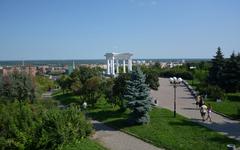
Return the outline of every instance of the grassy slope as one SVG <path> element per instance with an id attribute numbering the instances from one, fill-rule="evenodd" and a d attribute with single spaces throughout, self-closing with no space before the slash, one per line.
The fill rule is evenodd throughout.
<path id="1" fill-rule="evenodd" d="M 240 102 L 234 101 L 230 101 L 227 100 L 223 101 L 219 103 L 212 101 L 207 101 L 208 104 L 209 102 L 212 106 L 214 111 L 215 110 L 217 112 L 219 112 L 231 117 L 236 119 L 240 119 Z"/>
<path id="2" fill-rule="evenodd" d="M 82 104 L 82 98 L 81 100 L 80 96 L 75 95 L 72 93 L 70 93 L 62 94 L 62 91 L 59 91 L 57 92 L 52 95 L 54 100 L 56 100 L 60 102 L 62 104 L 66 104 L 64 105 L 72 103 Z"/>
<path id="3" fill-rule="evenodd" d="M 128 112 L 122 113 L 110 107 L 106 108 L 100 109 L 91 110 L 89 114 L 94 118 L 104 122 L 112 126 L 120 129 L 126 131 L 130 132 L 142 138 L 150 140 L 155 145 L 159 147 L 163 147 L 168 149 L 183 150 L 193 150 L 191 149 L 199 150 L 206 149 L 217 150 L 226 149 L 226 145 L 230 143 L 234 143 L 235 144 L 240 145 L 240 143 L 234 140 L 232 140 L 226 137 L 208 129 L 190 121 L 183 117 L 178 115 L 176 119 L 172 117 L 172 112 L 168 110 L 164 109 L 155 108 L 150 112 L 151 119 L 151 123 L 147 125 L 137 126 L 132 126 L 128 125 L 126 119 L 128 115 Z"/>
<path id="4" fill-rule="evenodd" d="M 96 142 L 92 140 L 88 139 L 83 139 L 75 143 L 64 145 L 62 148 L 62 150 L 106 150 L 106 148 L 105 148 Z"/>

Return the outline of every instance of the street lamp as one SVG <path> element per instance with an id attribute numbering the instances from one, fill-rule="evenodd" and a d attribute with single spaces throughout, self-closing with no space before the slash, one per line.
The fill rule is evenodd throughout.
<path id="1" fill-rule="evenodd" d="M 182 78 L 171 77 L 169 80 L 171 85 L 173 85 L 174 89 L 174 117 L 176 117 L 176 91 L 177 85 L 181 83 L 182 82 Z"/>
<path id="2" fill-rule="evenodd" d="M 194 66 L 190 66 L 189 69 L 191 70 L 192 74 L 192 85 L 193 87 L 194 76 L 193 72 L 195 71 L 193 70 L 197 68 Z"/>

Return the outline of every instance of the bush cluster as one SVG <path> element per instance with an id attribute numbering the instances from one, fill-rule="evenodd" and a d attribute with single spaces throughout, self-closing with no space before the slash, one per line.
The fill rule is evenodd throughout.
<path id="1" fill-rule="evenodd" d="M 56 149 L 60 148 L 63 144 L 74 141 L 78 139 L 83 138 L 87 136 L 91 133 L 92 127 L 91 123 L 85 119 L 84 115 L 80 112 L 78 107 L 74 106 L 71 106 L 65 110 L 61 110 L 57 107 L 48 109 L 43 105 L 39 104 L 23 104 L 19 110 L 19 102 L 15 102 L 11 103 L 0 104 L 0 148 L 3 149 Z"/>
<path id="2" fill-rule="evenodd" d="M 159 76 L 165 77 L 169 77 L 167 78 L 175 76 L 176 77 L 180 77 L 186 80 L 190 80 L 193 79 L 192 73 L 184 69 L 178 69 L 174 68 L 172 69 L 168 69 L 164 70 L 159 73 Z"/>

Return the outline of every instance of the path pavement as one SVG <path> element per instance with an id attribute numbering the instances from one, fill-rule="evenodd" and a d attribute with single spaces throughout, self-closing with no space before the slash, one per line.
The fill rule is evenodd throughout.
<path id="1" fill-rule="evenodd" d="M 177 110 L 176 108 L 177 113 L 182 115 L 192 120 L 193 121 L 198 123 L 211 129 L 222 133 L 228 136 L 228 137 L 236 139 L 240 141 L 240 123 L 239 121 L 231 120 L 215 113 L 212 113 L 212 121 L 211 123 L 207 121 L 203 122 L 201 119 L 199 108 L 196 107 L 194 98 L 190 93 L 188 89 L 187 89 L 183 84 L 178 86 L 176 90 L 177 96 Z M 158 90 L 159 91 L 151 91 L 151 96 L 157 100 L 158 101 L 157 105 L 168 109 L 173 110 L 173 98 L 174 92 L 172 84 L 171 86 L 168 79 L 164 78 L 160 78 L 160 86 Z"/>
<path id="2" fill-rule="evenodd" d="M 107 148 L 113 150 L 161 150 L 161 149 L 154 146 L 139 139 L 127 134 L 109 127 L 100 122 L 93 120 L 92 122 L 96 131 L 96 132 L 93 137 L 93 139 L 97 140 Z"/>
<path id="3" fill-rule="evenodd" d="M 51 98 L 52 96 L 52 92 L 50 91 L 51 92 L 46 92 L 42 94 L 42 98 Z"/>

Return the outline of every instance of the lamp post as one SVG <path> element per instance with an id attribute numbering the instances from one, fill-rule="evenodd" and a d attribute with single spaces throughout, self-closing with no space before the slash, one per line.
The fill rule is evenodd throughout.
<path id="1" fill-rule="evenodd" d="M 170 82 L 170 84 L 172 84 L 174 88 L 174 117 L 176 117 L 176 91 L 177 85 L 181 83 L 182 82 L 182 78 L 171 77 L 169 80 Z"/>
<path id="2" fill-rule="evenodd" d="M 192 85 L 193 87 L 194 75 L 193 72 L 194 74 L 194 69 L 196 69 L 196 67 L 194 66 L 190 66 L 189 69 L 191 70 L 192 76 Z"/>

